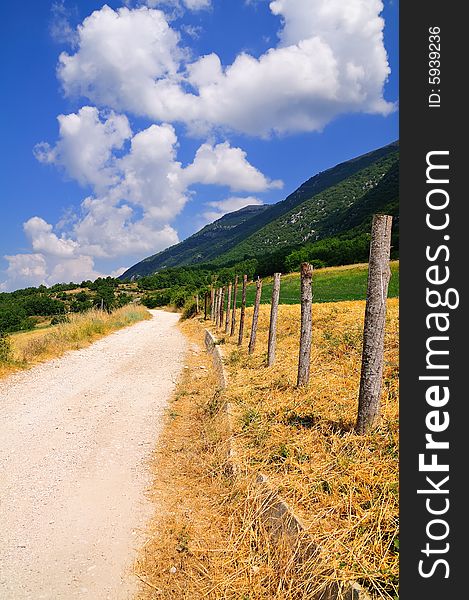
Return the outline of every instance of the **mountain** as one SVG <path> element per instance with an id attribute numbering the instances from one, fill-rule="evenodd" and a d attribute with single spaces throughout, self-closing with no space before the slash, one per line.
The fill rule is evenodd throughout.
<path id="1" fill-rule="evenodd" d="M 292 247 L 344 233 L 365 231 L 373 213 L 386 211 L 397 215 L 398 199 L 398 171 L 399 143 L 395 142 L 386 146 L 335 166 L 310 178 L 284 200 L 272 205 L 250 206 L 226 215 L 180 243 L 143 260 L 126 271 L 120 278 L 125 279 L 148 275 L 164 268 L 212 261 L 221 264 L 243 259 L 247 256 L 258 256 L 287 247 Z"/>
<path id="2" fill-rule="evenodd" d="M 326 238 L 339 235 L 353 229 L 364 231 L 365 226 L 369 224 L 373 213 L 387 211 L 391 214 L 396 214 L 398 206 L 398 152 L 392 152 L 336 184 L 327 188 L 302 202 L 278 218 L 269 222 L 216 259 L 217 263 L 223 263 L 241 260 L 246 256 L 259 256 L 271 253 L 286 247 L 294 247 Z"/>
<path id="3" fill-rule="evenodd" d="M 225 215 L 211 224 L 207 225 L 198 232 L 185 240 L 143 260 L 127 270 L 120 279 L 126 279 L 148 275 L 165 268 L 196 263 L 205 262 L 218 256 L 228 247 L 232 240 L 242 235 L 244 224 L 270 207 L 266 205 L 249 205 L 239 210 Z"/>

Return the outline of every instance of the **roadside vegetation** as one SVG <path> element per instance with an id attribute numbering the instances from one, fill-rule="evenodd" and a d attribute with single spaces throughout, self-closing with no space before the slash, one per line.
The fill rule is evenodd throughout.
<path id="1" fill-rule="evenodd" d="M 137 285 L 142 291 L 142 303 L 149 308 L 154 308 L 171 305 L 180 310 L 184 310 L 187 316 L 193 316 L 195 307 L 195 295 L 199 295 L 199 306 L 203 306 L 204 294 L 209 291 L 212 283 L 216 288 L 232 282 L 236 274 L 246 273 L 249 279 L 246 302 L 247 306 L 253 306 L 256 290 L 255 280 L 257 276 L 247 261 L 238 265 L 236 269 L 223 269 L 214 277 L 213 273 L 198 272 L 193 269 L 170 269 L 138 281 Z M 314 272 L 313 289 L 313 302 L 330 302 L 348 300 L 363 300 L 366 296 L 368 266 L 366 262 L 335 267 L 317 267 Z M 300 280 L 297 272 L 283 274 L 280 292 L 280 304 L 297 304 L 300 299 Z M 390 262 L 392 274 L 388 295 L 393 298 L 399 296 L 399 260 Z M 272 291 L 272 277 L 268 275 L 264 278 L 261 302 L 266 303 L 270 302 Z M 241 296 L 238 292 L 237 307 L 241 302 Z"/>
<path id="2" fill-rule="evenodd" d="M 67 351 L 84 347 L 96 340 L 114 331 L 150 317 L 147 309 L 138 305 L 127 305 L 112 311 L 108 311 L 93 308 L 83 313 L 72 313 L 64 316 L 59 323 L 51 326 L 30 331 L 12 334 L 0 333 L 0 377 L 21 369 L 29 368 L 40 362 L 63 355 Z"/>
<path id="3" fill-rule="evenodd" d="M 7 333 L 32 330 L 60 322 L 67 315 L 74 313 L 82 313 L 94 308 L 99 308 L 109 311 L 124 306 L 132 301 L 138 293 L 135 287 L 126 285 L 115 278 L 99 278 L 94 281 L 84 281 L 80 284 L 72 283 L 57 284 L 48 288 L 44 286 L 26 288 L 7 293 L 0 293 L 0 332 Z"/>
<path id="4" fill-rule="evenodd" d="M 398 299 L 389 299 L 388 304 L 382 398 L 382 417 L 380 427 L 368 435 L 358 436 L 355 431 L 360 373 L 363 325 L 365 306 L 364 301 L 317 304 L 313 308 L 313 334 L 310 383 L 306 389 L 296 388 L 300 310 L 298 305 L 280 307 L 277 340 L 277 357 L 275 366 L 265 367 L 269 320 L 269 307 L 261 306 L 256 353 L 248 357 L 246 337 L 240 350 L 234 338 L 222 336 L 230 379 L 227 398 L 235 409 L 235 433 L 240 462 L 248 472 L 264 472 L 306 523 L 321 552 L 306 564 L 310 577 L 324 585 L 332 579 L 357 581 L 379 597 L 389 599 L 397 597 L 399 543 L 398 516 Z M 252 316 L 252 308 L 247 313 L 248 324 Z"/>
<path id="5" fill-rule="evenodd" d="M 265 367 L 270 307 L 261 305 L 256 351 L 249 357 L 247 347 L 252 308 L 246 311 L 247 324 L 242 348 L 237 347 L 237 338 L 216 333 L 222 346 L 229 378 L 228 391 L 219 390 L 209 356 L 202 350 L 204 321 L 200 317 L 182 322 L 182 329 L 199 347 L 189 357 L 185 374 L 167 414 L 167 425 L 155 457 L 154 496 L 161 510 L 153 523 L 135 570 L 142 582 L 141 598 L 280 600 L 313 599 L 332 582 L 358 581 L 374 599 L 396 600 L 398 594 L 399 531 L 398 522 L 398 299 L 388 300 L 381 425 L 372 433 L 362 436 L 355 435 L 363 323 L 365 302 L 355 301 L 316 304 L 313 308 L 314 329 L 311 384 L 305 389 L 296 388 L 300 305 L 282 305 L 279 310 L 276 364 L 270 368 Z M 258 519 L 262 509 L 254 482 L 261 471 L 301 518 L 319 551 L 301 558 L 299 547 L 274 543 Z M 240 474 L 234 479 L 227 463 L 227 438 L 233 435 Z M 224 407 L 228 400 L 232 407 L 234 432 L 228 432 Z"/>

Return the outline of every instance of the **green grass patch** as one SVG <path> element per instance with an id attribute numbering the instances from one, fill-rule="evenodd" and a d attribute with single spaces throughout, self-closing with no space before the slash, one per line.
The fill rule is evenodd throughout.
<path id="1" fill-rule="evenodd" d="M 361 264 L 342 267 L 333 267 L 315 270 L 313 276 L 313 302 L 317 303 L 328 302 L 337 302 L 351 300 L 364 300 L 366 296 L 368 265 Z M 298 272 L 282 276 L 280 295 L 280 304 L 298 304 L 300 300 L 300 277 Z M 389 288 L 388 297 L 399 297 L 399 261 L 391 261 L 391 277 Z M 272 291 L 272 277 L 264 279 L 261 299 L 261 303 L 270 303 Z M 246 306 L 253 306 L 257 287 L 252 283 L 247 286 Z M 237 306 L 241 305 L 241 292 L 239 287 L 238 291 Z"/>

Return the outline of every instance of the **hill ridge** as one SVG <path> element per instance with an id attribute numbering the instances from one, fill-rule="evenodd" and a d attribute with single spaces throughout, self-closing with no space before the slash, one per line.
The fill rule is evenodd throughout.
<path id="1" fill-rule="evenodd" d="M 212 262 L 218 263 L 238 259 L 247 255 L 255 255 L 259 252 L 252 245 L 256 245 L 261 231 L 269 231 L 282 226 L 282 219 L 298 207 L 307 205 L 329 190 L 329 196 L 334 197 L 334 189 L 363 171 L 375 169 L 380 166 L 386 170 L 381 175 L 381 180 L 386 177 L 387 171 L 394 168 L 398 161 L 399 140 L 340 163 L 316 174 L 303 183 L 283 200 L 271 205 L 251 205 L 225 215 L 184 240 L 160 252 L 146 258 L 129 268 L 120 278 L 125 279 L 132 279 L 151 274 L 165 268 Z M 331 224 L 329 232 L 323 227 L 323 235 L 314 239 L 321 239 L 338 231 Z M 343 207 L 342 213 L 339 217 L 339 222 L 344 220 L 344 228 L 348 224 L 345 215 L 347 207 Z M 391 187 L 397 201 L 398 192 L 397 183 L 394 179 Z M 299 240 L 295 234 L 295 245 L 307 242 Z M 379 208 L 380 202 L 373 201 L 373 209 Z M 279 247 L 271 244 L 269 250 L 274 251 Z M 364 211 L 364 219 L 370 216 Z M 390 193 L 385 193 L 388 202 Z M 260 251 L 266 252 L 265 245 Z"/>

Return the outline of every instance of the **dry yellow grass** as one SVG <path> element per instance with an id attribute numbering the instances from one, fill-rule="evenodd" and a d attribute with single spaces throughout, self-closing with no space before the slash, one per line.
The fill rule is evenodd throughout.
<path id="1" fill-rule="evenodd" d="M 356 436 L 352 430 L 356 415 L 364 302 L 354 302 L 314 305 L 315 348 L 312 363 L 312 381 L 308 390 L 295 389 L 299 325 L 299 306 L 280 306 L 277 366 L 265 368 L 265 351 L 269 307 L 262 307 L 257 352 L 248 358 L 246 348 L 252 311 L 248 309 L 245 345 L 240 351 L 234 340 L 218 334 L 224 342 L 231 382 L 227 399 L 236 406 L 236 442 L 242 475 L 233 480 L 227 468 L 226 419 L 223 409 L 224 401 L 211 366 L 211 359 L 203 349 L 202 324 L 193 318 L 180 325 L 185 333 L 196 345 L 188 359 L 186 371 L 168 412 L 166 426 L 153 462 L 155 478 L 152 493 L 158 511 L 135 569 L 144 583 L 140 599 L 313 600 L 332 580 L 344 584 L 353 579 L 365 585 L 374 597 L 389 599 L 397 596 L 398 563 L 397 456 L 398 439 L 397 400 L 397 301 L 389 301 L 383 398 L 383 420 L 380 428 L 368 436 Z M 301 560 L 302 545 L 273 544 L 259 517 L 263 509 L 254 479 L 258 470 L 266 473 L 303 519 L 314 542 L 320 546 L 319 552 Z"/>
<path id="2" fill-rule="evenodd" d="M 91 310 L 85 313 L 73 314 L 69 315 L 69 321 L 43 329 L 23 333 L 13 334 L 10 339 L 11 347 L 11 360 L 6 363 L 0 363 L 0 377 L 5 376 L 17 370 L 31 367 L 35 364 L 60 356 L 69 350 L 81 348 L 104 336 L 113 331 L 127 326 L 141 320 L 151 318 L 148 310 L 142 306 L 134 305 L 128 305 L 109 313 L 98 310 Z"/>
<path id="3" fill-rule="evenodd" d="M 156 515 L 147 532 L 148 538 L 135 565 L 135 572 L 143 583 L 138 599 L 195 600 L 297 600 L 311 598 L 303 591 L 302 581 L 298 576 L 298 565 L 291 562 L 291 548 L 284 552 L 270 546 L 268 536 L 259 525 L 258 500 L 251 481 L 243 478 L 232 479 L 227 463 L 227 430 L 223 407 L 224 400 L 212 367 L 212 360 L 203 348 L 202 328 L 196 320 L 188 320 L 181 325 L 184 332 L 193 342 L 184 374 L 166 415 L 166 424 L 152 462 L 154 481 L 149 494 L 155 503 Z"/>
<path id="4" fill-rule="evenodd" d="M 308 577 L 313 574 L 318 582 L 356 580 L 384 599 L 397 596 L 398 563 L 398 299 L 390 299 L 388 305 L 381 426 L 368 436 L 356 436 L 353 430 L 356 418 L 365 302 L 347 302 L 313 305 L 313 343 L 310 386 L 306 389 L 296 389 L 300 311 L 300 306 L 280 306 L 276 365 L 270 368 L 265 367 L 268 330 L 269 306 L 261 306 L 256 354 L 249 357 L 246 352 L 252 308 L 247 311 L 246 337 L 243 348 L 239 349 L 234 338 L 223 336 L 230 377 L 228 398 L 236 410 L 237 445 L 241 460 L 248 469 L 265 472 L 307 524 L 314 539 L 321 547 L 321 557 L 314 557 Z"/>

